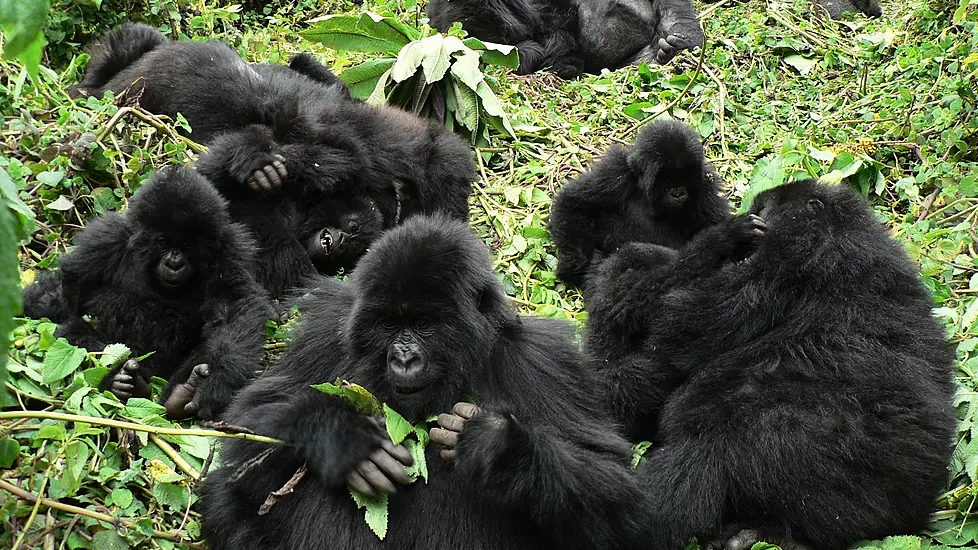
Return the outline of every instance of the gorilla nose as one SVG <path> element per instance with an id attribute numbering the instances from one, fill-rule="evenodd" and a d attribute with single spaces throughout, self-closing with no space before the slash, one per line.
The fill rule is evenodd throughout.
<path id="1" fill-rule="evenodd" d="M 401 376 L 409 376 L 417 373 L 423 368 L 424 363 L 421 357 L 413 350 L 407 346 L 396 344 L 392 347 L 389 359 L 389 366 L 395 373 Z"/>
<path id="2" fill-rule="evenodd" d="M 163 263 L 165 267 L 174 271 L 179 271 L 183 267 L 185 263 L 183 258 L 180 254 L 173 251 L 168 251 L 163 259 Z"/>
<path id="3" fill-rule="evenodd" d="M 342 231 L 338 231 L 336 234 L 334 246 L 337 252 L 342 253 L 346 247 L 349 243 L 350 236 L 346 232 Z"/>

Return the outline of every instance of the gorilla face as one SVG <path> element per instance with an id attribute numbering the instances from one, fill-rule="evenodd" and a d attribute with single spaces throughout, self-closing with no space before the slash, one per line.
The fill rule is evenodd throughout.
<path id="1" fill-rule="evenodd" d="M 355 208 L 336 202 L 330 201 L 329 205 L 323 209 L 324 215 L 310 223 L 313 227 L 306 238 L 306 247 L 309 257 L 319 272 L 330 275 L 335 275 L 341 270 L 350 271 L 359 259 L 367 250 L 369 246 L 380 234 L 383 224 L 382 215 L 372 202 L 364 202 Z"/>
<path id="2" fill-rule="evenodd" d="M 172 290 L 177 290 L 187 285 L 190 281 L 194 271 L 191 263 L 187 255 L 180 248 L 172 248 L 162 255 L 156 267 L 156 275 L 158 280 L 163 287 Z"/>

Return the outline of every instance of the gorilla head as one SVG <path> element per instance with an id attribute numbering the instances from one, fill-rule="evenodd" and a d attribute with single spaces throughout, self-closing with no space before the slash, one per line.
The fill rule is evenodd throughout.
<path id="1" fill-rule="evenodd" d="M 167 167 L 141 189 L 131 202 L 127 217 L 133 232 L 126 245 L 126 255 L 134 268 L 120 272 L 129 278 L 130 288 L 136 289 L 149 284 L 152 291 L 184 298 L 189 293 L 201 290 L 203 283 L 209 280 L 217 262 L 227 248 L 228 227 L 231 222 L 226 207 L 226 202 L 206 180 L 188 168 Z"/>
<path id="2" fill-rule="evenodd" d="M 318 272 L 332 276 L 343 270 L 348 270 L 354 266 L 370 245 L 380 234 L 383 228 L 383 216 L 374 202 L 365 197 L 347 196 L 338 196 L 334 198 L 322 200 L 315 210 L 299 220 L 301 224 L 299 230 L 310 259 Z"/>
<path id="3" fill-rule="evenodd" d="M 393 229 L 374 245 L 373 252 L 363 258 L 351 278 L 356 288 L 356 300 L 349 320 L 350 352 L 355 367 L 369 372 L 364 379 L 381 381 L 382 395 L 391 395 L 390 405 L 403 414 L 417 418 L 435 411 L 451 409 L 467 385 L 466 375 L 481 371 L 492 350 L 500 325 L 515 315 L 509 308 L 501 288 L 492 272 L 485 247 L 466 225 L 443 216 L 435 216 Z"/>

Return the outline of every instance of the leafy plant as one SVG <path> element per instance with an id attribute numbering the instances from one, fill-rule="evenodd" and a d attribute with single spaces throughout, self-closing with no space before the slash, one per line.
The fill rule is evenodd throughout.
<path id="1" fill-rule="evenodd" d="M 391 104 L 401 106 L 418 115 L 433 119 L 470 138 L 473 144 L 488 144 L 490 128 L 511 138 L 515 133 L 500 103 L 481 69 L 482 64 L 517 68 L 519 62 L 515 47 L 484 42 L 474 38 L 461 39 L 453 34 L 444 35 L 436 32 L 426 25 L 419 31 L 392 18 L 366 12 L 359 15 L 331 15 L 311 21 L 313 27 L 301 33 L 305 38 L 339 50 L 386 54 L 345 70 L 339 77 L 349 85 L 354 97 L 365 99 L 372 104 Z"/>

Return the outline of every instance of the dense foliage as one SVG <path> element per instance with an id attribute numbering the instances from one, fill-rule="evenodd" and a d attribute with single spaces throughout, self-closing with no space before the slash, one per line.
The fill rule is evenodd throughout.
<path id="1" fill-rule="evenodd" d="M 480 123 L 475 128 L 490 144 L 476 149 L 481 176 L 474 193 L 471 221 L 493 250 L 496 269 L 509 293 L 525 312 L 583 321 L 581 296 L 555 280 L 556 259 L 545 226 L 552 196 L 564 180 L 613 143 L 628 143 L 644 120 L 671 115 L 699 130 L 733 200 L 739 204 L 760 190 L 801 174 L 844 180 L 866 194 L 917 262 L 958 351 L 960 432 L 947 493 L 936 504 L 931 533 L 866 544 L 886 548 L 978 547 L 978 261 L 975 252 L 978 211 L 978 1 L 918 0 L 884 3 L 885 18 L 826 21 L 813 12 L 808 0 L 742 2 L 697 3 L 707 36 L 705 50 L 684 54 L 667 66 L 637 67 L 566 82 L 545 73 L 520 78 L 503 67 L 481 64 L 479 85 L 491 85 L 513 129 Z M 19 301 L 13 251 L 18 246 L 21 283 L 31 282 L 37 270 L 54 266 L 75 231 L 97 214 L 120 208 L 160 165 L 191 162 L 201 147 L 172 131 L 185 121 L 168 121 L 101 97 L 73 104 L 65 93 L 85 64 L 81 46 L 127 17 L 151 23 L 175 38 L 224 38 L 252 61 L 283 62 L 296 51 L 310 51 L 340 72 L 392 54 L 339 51 L 302 38 L 310 20 L 337 13 L 356 15 L 361 6 L 344 3 L 247 1 L 243 7 L 219 0 L 51 0 L 0 0 L 0 25 L 7 59 L 0 62 L 0 195 L 6 208 L 0 208 L 0 335 L 13 330 L 6 368 L 0 373 L 0 548 L 201 548 L 193 482 L 207 467 L 218 432 L 162 419 L 160 406 L 136 399 L 124 406 L 92 385 L 129 351 L 119 347 L 83 352 L 54 337 L 51 323 L 9 320 Z M 363 7 L 417 30 L 424 9 L 412 0 L 380 0 Z M 287 327 L 269 327 L 267 350 L 273 355 L 288 337 Z M 416 83 L 410 91 L 386 89 L 387 98 L 414 98 L 425 89 Z"/>

